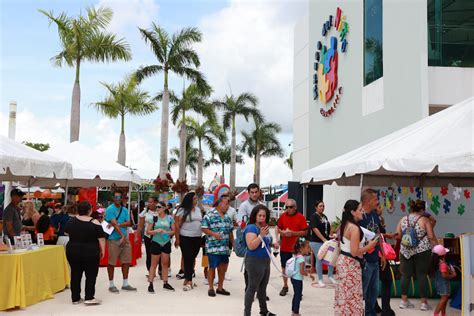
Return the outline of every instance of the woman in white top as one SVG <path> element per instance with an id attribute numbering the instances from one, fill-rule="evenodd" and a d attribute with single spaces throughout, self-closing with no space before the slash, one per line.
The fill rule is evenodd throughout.
<path id="1" fill-rule="evenodd" d="M 148 203 L 147 208 L 140 212 L 138 216 L 139 218 L 137 231 L 135 235 L 135 241 L 137 244 L 142 236 L 142 232 L 145 226 L 145 222 L 150 222 L 150 218 L 158 215 L 156 211 L 157 206 L 158 202 L 158 198 L 153 196 L 148 199 Z M 143 236 L 146 252 L 146 263 L 147 271 L 149 272 L 151 264 L 151 255 L 150 251 L 152 238 L 144 231 L 144 238 Z"/>
<path id="2" fill-rule="evenodd" d="M 184 197 L 182 202 L 180 205 L 176 214 L 176 226 L 177 230 L 176 237 L 175 246 L 181 248 L 182 256 L 184 263 L 184 279 L 183 290 L 186 291 L 193 289 L 193 284 L 192 279 L 193 277 L 195 260 L 199 252 L 202 232 L 201 227 L 202 215 L 200 210 L 197 206 L 198 200 L 197 196 L 195 192 L 188 192 Z"/>
<path id="3" fill-rule="evenodd" d="M 375 248 L 379 240 L 372 240 L 366 243 L 363 233 L 357 222 L 362 219 L 363 215 L 360 203 L 354 200 L 349 200 L 345 203 L 339 232 L 341 240 L 340 245 L 341 253 L 336 262 L 337 272 L 337 283 L 335 289 L 335 301 L 334 303 L 335 315 L 363 315 L 364 311 L 363 299 L 362 274 L 363 254 L 368 251 Z"/>

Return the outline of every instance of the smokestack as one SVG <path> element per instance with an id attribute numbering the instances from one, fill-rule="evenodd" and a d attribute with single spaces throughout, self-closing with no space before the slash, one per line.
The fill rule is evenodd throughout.
<path id="1" fill-rule="evenodd" d="M 15 101 L 11 101 L 10 103 L 9 122 L 9 130 L 8 137 L 11 139 L 15 139 L 16 129 L 16 118 L 17 106 L 17 102 Z"/>

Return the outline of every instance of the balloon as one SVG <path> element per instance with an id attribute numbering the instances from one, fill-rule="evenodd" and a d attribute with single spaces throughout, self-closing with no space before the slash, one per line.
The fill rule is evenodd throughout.
<path id="1" fill-rule="evenodd" d="M 40 198 L 42 196 L 42 192 L 38 190 L 39 191 L 35 191 L 34 193 L 34 197 L 36 198 Z"/>
<path id="2" fill-rule="evenodd" d="M 45 189 L 41 195 L 43 199 L 44 198 L 47 199 L 51 197 L 51 195 L 52 195 L 50 190 L 46 189 L 46 191 Z"/>

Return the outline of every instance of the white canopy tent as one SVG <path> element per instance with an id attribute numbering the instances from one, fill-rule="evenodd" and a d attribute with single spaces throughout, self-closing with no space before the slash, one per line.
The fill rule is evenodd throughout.
<path id="1" fill-rule="evenodd" d="M 61 158 L 57 158 L 24 145 L 6 137 L 0 135 L 0 181 L 20 181 L 24 182 L 40 180 L 57 181 L 62 181 L 62 179 L 69 179 L 73 177 L 72 167 L 70 163 Z"/>
<path id="2" fill-rule="evenodd" d="M 72 164 L 73 174 L 70 180 L 52 181 L 44 179 L 31 183 L 37 186 L 48 186 L 50 187 L 59 185 L 63 186 L 80 187 L 90 187 L 109 186 L 113 184 L 120 186 L 128 186 L 132 184 L 141 184 L 142 180 L 140 176 L 130 169 L 104 157 L 98 154 L 92 149 L 78 142 L 75 142 L 51 148 L 46 153 L 54 157 L 60 157 L 68 161 Z"/>
<path id="3" fill-rule="evenodd" d="M 339 185 L 358 186 L 362 183 L 371 186 L 385 186 L 394 183 L 400 186 L 438 186 L 450 184 L 454 186 L 474 186 L 474 96 L 436 114 L 425 118 L 417 122 L 359 148 L 306 171 L 302 175 L 302 183 L 309 184 L 331 184 L 335 182 Z"/>

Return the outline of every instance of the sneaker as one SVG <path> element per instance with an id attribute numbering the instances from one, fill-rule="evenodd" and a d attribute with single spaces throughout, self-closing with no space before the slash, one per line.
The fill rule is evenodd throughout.
<path id="1" fill-rule="evenodd" d="M 283 287 L 279 294 L 281 296 L 286 296 L 286 295 L 288 292 L 288 287 Z"/>
<path id="2" fill-rule="evenodd" d="M 218 294 L 226 296 L 230 296 L 230 292 L 229 292 L 224 289 L 217 289 L 216 292 Z"/>
<path id="3" fill-rule="evenodd" d="M 205 285 L 209 285 L 208 279 L 204 279 L 203 284 Z"/>
<path id="4" fill-rule="evenodd" d="M 216 295 L 215 291 L 213 290 L 208 290 L 208 296 L 213 297 L 217 296 Z"/>
<path id="5" fill-rule="evenodd" d="M 422 303 L 420 309 L 422 311 L 427 311 L 432 309 L 430 305 L 426 303 Z"/>
<path id="6" fill-rule="evenodd" d="M 121 289 L 127 291 L 137 291 L 137 288 L 133 287 L 129 285 L 125 286 L 122 286 Z"/>
<path id="7" fill-rule="evenodd" d="M 80 299 L 77 301 L 72 302 L 73 305 L 77 305 L 83 303 L 84 301 L 84 299 L 80 298 L 82 299 Z"/>
<path id="8" fill-rule="evenodd" d="M 329 277 L 330 282 L 334 285 L 338 284 L 337 283 L 337 282 L 333 277 Z"/>
<path id="9" fill-rule="evenodd" d="M 176 278 L 180 280 L 183 279 L 184 279 L 184 271 L 180 270 L 178 273 L 177 275 L 176 273 Z"/>
<path id="10" fill-rule="evenodd" d="M 102 303 L 102 301 L 98 299 L 94 298 L 94 299 L 84 301 L 84 304 L 87 305 L 98 305 Z"/>
<path id="11" fill-rule="evenodd" d="M 148 287 L 148 293 L 153 294 L 155 293 L 153 283 L 150 283 Z"/>
<path id="12" fill-rule="evenodd" d="M 318 281 L 318 285 L 321 289 L 322 288 L 326 287 L 325 283 L 321 280 Z"/>
<path id="13" fill-rule="evenodd" d="M 232 279 L 226 272 L 225 276 L 225 280 L 228 281 L 232 281 Z"/>
<path id="14" fill-rule="evenodd" d="M 163 285 L 163 289 L 171 291 L 175 291 L 175 289 L 168 283 L 164 283 Z"/>
<path id="15" fill-rule="evenodd" d="M 117 287 L 115 286 L 110 287 L 108 288 L 109 292 L 116 294 L 119 294 L 119 291 Z"/>
<path id="16" fill-rule="evenodd" d="M 414 308 L 415 307 L 408 299 L 405 303 L 403 300 L 400 303 L 399 308 L 402 309 Z"/>
<path id="17" fill-rule="evenodd" d="M 195 278 L 196 277 L 195 272 L 194 273 L 193 271 L 192 278 Z"/>
<path id="18" fill-rule="evenodd" d="M 259 315 L 262 316 L 275 316 L 277 315 L 268 311 L 266 312 L 260 312 Z"/>

